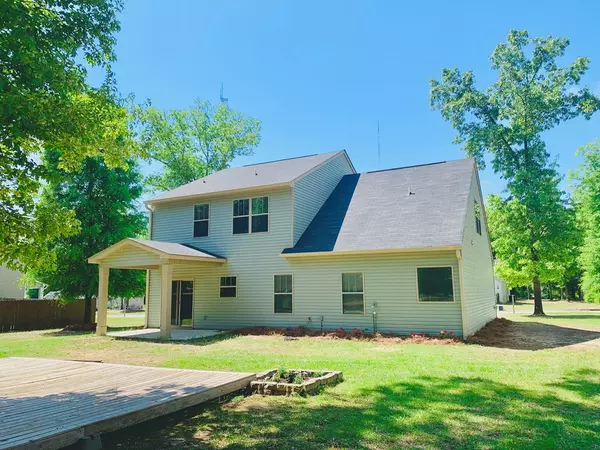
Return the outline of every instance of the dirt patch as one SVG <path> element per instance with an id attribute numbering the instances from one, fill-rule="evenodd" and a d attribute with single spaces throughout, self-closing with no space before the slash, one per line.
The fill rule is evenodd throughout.
<path id="1" fill-rule="evenodd" d="M 472 337 L 467 342 L 492 347 L 526 350 L 538 350 L 570 346 L 589 347 L 600 347 L 600 332 L 576 328 L 572 328 L 535 322 L 514 322 L 504 318 L 498 318 L 489 323 Z"/>
<path id="2" fill-rule="evenodd" d="M 454 335 L 453 333 L 442 330 L 439 335 L 431 335 L 424 333 L 413 333 L 408 336 L 401 336 L 390 333 L 372 333 L 357 329 L 347 330 L 341 328 L 334 330 L 323 331 L 311 329 L 299 326 L 292 328 L 260 327 L 248 327 L 235 330 L 231 333 L 247 336 L 281 336 L 288 340 L 294 340 L 295 338 L 306 337 L 321 339 L 336 339 L 370 341 L 388 343 L 408 343 L 419 344 L 421 343 L 450 345 L 462 343 L 462 340 Z"/>

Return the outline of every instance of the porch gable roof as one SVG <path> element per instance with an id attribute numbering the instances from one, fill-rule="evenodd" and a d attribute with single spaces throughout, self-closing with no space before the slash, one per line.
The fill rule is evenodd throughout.
<path id="1" fill-rule="evenodd" d="M 89 258 L 88 262 L 94 264 L 105 264 L 116 268 L 121 267 L 128 268 L 146 268 L 150 266 L 175 262 L 180 261 L 182 262 L 187 261 L 223 263 L 227 259 L 218 255 L 196 248 L 191 245 L 159 241 L 126 238 Z M 123 259 L 118 257 L 123 255 Z"/>

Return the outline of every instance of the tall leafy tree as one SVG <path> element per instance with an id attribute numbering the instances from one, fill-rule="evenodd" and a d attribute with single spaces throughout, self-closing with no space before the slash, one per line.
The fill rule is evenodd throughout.
<path id="1" fill-rule="evenodd" d="M 579 260 L 583 271 L 582 278 L 582 288 L 585 300 L 589 302 L 600 303 L 600 141 L 595 141 L 580 149 L 578 153 L 585 158 L 579 170 L 571 176 L 578 181 L 574 196 L 577 212 L 577 217 L 583 233 L 583 241 Z"/>
<path id="2" fill-rule="evenodd" d="M 215 106 L 208 102 L 198 100 L 188 110 L 179 110 L 161 111 L 150 105 L 141 105 L 134 108 L 141 145 L 149 160 L 163 164 L 163 173 L 151 175 L 147 181 L 152 190 L 169 190 L 228 167 L 234 157 L 253 154 L 253 149 L 260 143 L 260 122 L 239 112 L 233 111 L 223 104 Z"/>
<path id="3" fill-rule="evenodd" d="M 67 170 L 77 170 L 86 158 L 102 155 L 110 167 L 124 167 L 129 156 L 136 152 L 128 126 L 128 111 L 119 102 L 111 72 L 111 63 L 116 59 L 113 49 L 119 25 L 116 15 L 122 8 L 122 0 L 3 0 L 0 5 L 0 263 L 15 268 L 53 263 L 39 254 L 38 248 L 47 239 L 72 234 L 77 228 L 73 215 L 63 209 L 36 207 L 36 197 L 48 173 L 40 160 L 41 149 L 50 148 L 60 151 L 61 166 Z M 101 87 L 92 87 L 87 81 L 86 67 L 96 66 L 106 73 L 106 81 Z"/>
<path id="4" fill-rule="evenodd" d="M 564 254 L 562 249 L 563 232 L 555 222 L 556 208 L 563 204 L 558 186 L 558 177 L 555 167 L 550 161 L 542 135 L 562 122 L 581 116 L 587 119 L 600 108 L 600 101 L 587 87 L 579 88 L 579 84 L 589 65 L 589 58 L 579 57 L 570 65 L 560 66 L 556 60 L 563 57 L 569 44 L 568 38 L 530 38 L 527 31 L 511 30 L 506 42 L 498 45 L 490 57 L 492 69 L 498 72 L 498 80 L 484 90 L 476 89 L 474 76 L 471 71 L 461 72 L 457 69 L 444 69 L 440 80 L 430 80 L 431 104 L 458 132 L 455 142 L 462 144 L 468 156 L 476 158 L 480 167 L 485 167 L 484 155 L 490 154 L 493 170 L 507 181 L 507 198 L 492 200 L 492 207 L 506 215 L 498 222 L 507 225 L 506 232 L 519 234 L 508 238 L 512 242 L 494 247 L 497 256 L 512 272 L 523 272 L 522 276 L 533 284 L 535 301 L 534 314 L 543 314 L 540 282 L 555 265 L 560 264 Z M 519 224 L 512 223 L 512 219 L 519 220 Z"/>
<path id="5" fill-rule="evenodd" d="M 49 174 L 49 182 L 44 188 L 41 201 L 41 207 L 57 206 L 73 211 L 80 225 L 79 233 L 66 237 L 60 237 L 47 243 L 43 251 L 54 255 L 58 264 L 51 270 L 36 270 L 29 274 L 30 277 L 48 284 L 50 290 L 61 290 L 61 298 L 70 299 L 84 297 L 86 301 L 86 324 L 91 320 L 91 298 L 97 294 L 98 284 L 98 267 L 87 263 L 87 259 L 94 254 L 127 237 L 138 237 L 146 233 L 146 216 L 140 212 L 139 199 L 143 191 L 143 178 L 133 161 L 128 161 L 129 169 L 110 169 L 101 157 L 87 158 L 83 163 L 80 171 L 70 173 L 60 168 L 60 153 L 56 151 L 45 151 L 44 162 Z M 110 294 L 127 298 L 143 295 L 145 287 L 145 272 L 136 270 L 115 270 L 111 271 L 109 288 Z"/>

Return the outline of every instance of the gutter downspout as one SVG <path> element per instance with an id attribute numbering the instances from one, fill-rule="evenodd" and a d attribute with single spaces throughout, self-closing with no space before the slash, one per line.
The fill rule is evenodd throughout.
<path id="1" fill-rule="evenodd" d="M 459 275 L 460 286 L 461 306 L 462 325 L 463 335 L 463 340 L 466 340 L 468 336 L 467 315 L 466 310 L 466 301 L 464 283 L 464 276 L 463 265 L 462 250 L 456 250 L 456 256 L 458 261 Z"/>
<path id="2" fill-rule="evenodd" d="M 145 320 L 144 327 L 148 328 L 149 313 L 150 285 L 150 270 L 146 270 L 146 286 L 145 297 L 146 301 L 145 310 Z M 145 206 L 149 213 L 149 219 L 148 230 L 149 240 L 152 240 L 152 233 L 153 211 L 152 207 L 147 204 L 143 205 Z"/>

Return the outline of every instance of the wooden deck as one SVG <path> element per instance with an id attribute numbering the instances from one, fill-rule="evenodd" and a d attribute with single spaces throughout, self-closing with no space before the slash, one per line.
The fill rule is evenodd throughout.
<path id="1" fill-rule="evenodd" d="M 75 443 L 80 439 L 89 435 L 111 431 L 122 428 L 204 402 L 246 387 L 255 378 L 255 374 L 171 369 L 59 360 L 27 358 L 0 358 L 0 449 L 55 449 Z"/>

